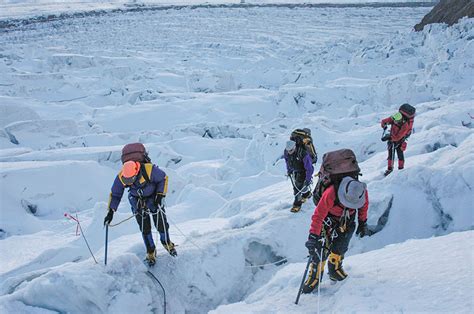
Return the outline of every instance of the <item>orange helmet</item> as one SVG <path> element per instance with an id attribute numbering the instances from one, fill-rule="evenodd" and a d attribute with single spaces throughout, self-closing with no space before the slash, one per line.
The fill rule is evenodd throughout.
<path id="1" fill-rule="evenodd" d="M 125 185 L 130 185 L 134 183 L 140 170 L 140 163 L 138 162 L 132 161 L 128 161 L 123 164 L 123 166 L 121 174 L 122 180 Z"/>

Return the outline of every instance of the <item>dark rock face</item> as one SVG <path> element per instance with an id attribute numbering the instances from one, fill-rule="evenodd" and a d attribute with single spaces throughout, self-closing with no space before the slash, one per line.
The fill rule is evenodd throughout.
<path id="1" fill-rule="evenodd" d="M 461 18 L 466 16 L 470 17 L 474 17 L 474 0 L 441 0 L 422 20 L 421 22 L 414 27 L 416 31 L 421 31 L 425 25 L 433 23 L 445 23 L 450 26 L 454 24 Z"/>

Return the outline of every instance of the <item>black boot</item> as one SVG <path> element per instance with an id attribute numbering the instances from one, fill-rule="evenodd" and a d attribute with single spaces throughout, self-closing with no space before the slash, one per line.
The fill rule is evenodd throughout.
<path id="1" fill-rule="evenodd" d="M 387 169 L 384 173 L 384 176 L 388 176 L 389 174 L 393 172 L 393 168 L 391 168 Z"/>
<path id="2" fill-rule="evenodd" d="M 328 258 L 328 272 L 331 280 L 336 281 L 341 281 L 345 279 L 348 275 L 347 274 L 342 267 L 343 256 L 331 252 L 331 253 Z"/>
<path id="3" fill-rule="evenodd" d="M 307 279 L 304 284 L 302 291 L 303 294 L 311 293 L 314 289 L 318 287 L 319 283 L 322 278 L 324 272 L 324 268 L 326 261 L 322 261 L 324 262 L 318 264 L 319 266 L 318 268 L 315 263 L 311 263 L 310 265 L 309 274 Z"/>

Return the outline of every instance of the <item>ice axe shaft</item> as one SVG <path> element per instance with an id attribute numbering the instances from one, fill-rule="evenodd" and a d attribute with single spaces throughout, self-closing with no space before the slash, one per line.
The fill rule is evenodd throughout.
<path id="1" fill-rule="evenodd" d="M 105 227 L 106 228 L 105 231 L 105 250 L 104 265 L 107 265 L 107 255 L 108 239 L 108 229 L 109 225 L 107 223 Z"/>
<path id="2" fill-rule="evenodd" d="M 308 258 L 308 260 L 304 273 L 300 286 L 298 292 L 297 297 L 295 303 L 296 304 L 298 304 L 300 296 L 301 295 L 304 283 L 305 280 L 307 275 L 310 264 L 312 260 L 312 256 L 310 255 Z"/>

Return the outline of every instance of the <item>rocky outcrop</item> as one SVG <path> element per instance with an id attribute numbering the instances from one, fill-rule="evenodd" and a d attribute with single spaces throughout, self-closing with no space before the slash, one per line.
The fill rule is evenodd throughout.
<path id="1" fill-rule="evenodd" d="M 421 23 L 415 25 L 415 31 L 421 31 L 425 25 L 433 23 L 445 23 L 450 26 L 454 24 L 461 18 L 466 16 L 470 17 L 474 17 L 474 0 L 442 0 L 422 19 Z"/>

